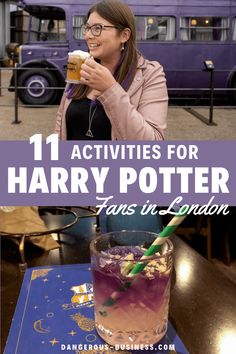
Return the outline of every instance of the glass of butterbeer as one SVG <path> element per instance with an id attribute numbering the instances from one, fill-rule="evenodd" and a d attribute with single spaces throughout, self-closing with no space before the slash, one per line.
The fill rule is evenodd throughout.
<path id="1" fill-rule="evenodd" d="M 66 82 L 69 83 L 73 83 L 77 84 L 80 83 L 81 76 L 80 78 L 81 65 L 85 62 L 86 59 L 90 57 L 90 54 L 86 52 L 79 50 L 75 50 L 77 51 L 69 52 L 68 54 L 67 73 L 66 78 Z"/>

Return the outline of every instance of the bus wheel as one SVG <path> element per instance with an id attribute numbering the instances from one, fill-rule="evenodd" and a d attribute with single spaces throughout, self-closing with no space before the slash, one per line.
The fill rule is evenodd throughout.
<path id="1" fill-rule="evenodd" d="M 57 98 L 58 94 L 58 89 L 50 89 L 54 87 L 58 87 L 58 83 L 56 78 L 50 72 L 45 69 L 30 69 L 23 72 L 19 75 L 18 82 L 18 87 L 26 87 L 18 90 L 18 95 L 23 104 L 38 105 L 44 105 L 53 104 Z"/>

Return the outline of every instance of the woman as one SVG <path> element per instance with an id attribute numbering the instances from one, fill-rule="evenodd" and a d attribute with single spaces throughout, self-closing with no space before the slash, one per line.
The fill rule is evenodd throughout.
<path id="1" fill-rule="evenodd" d="M 60 105 L 57 117 L 55 132 L 59 134 L 61 139 L 76 140 L 84 140 L 88 139 L 101 140 L 164 140 L 163 134 L 166 124 L 168 99 L 165 76 L 159 63 L 146 60 L 136 49 L 135 19 L 131 9 L 125 4 L 116 0 L 104 0 L 92 6 L 88 13 L 86 23 L 82 29 L 91 57 L 82 65 L 81 78 L 82 84 L 67 86 Z"/>

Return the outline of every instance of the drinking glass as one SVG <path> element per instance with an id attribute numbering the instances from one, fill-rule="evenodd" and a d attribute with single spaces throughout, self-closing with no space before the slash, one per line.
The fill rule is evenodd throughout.
<path id="1" fill-rule="evenodd" d="M 80 50 L 76 50 L 78 51 L 75 51 L 68 53 L 68 58 L 67 69 L 66 82 L 69 83 L 73 83 L 77 84 L 80 83 L 81 76 L 80 75 L 81 67 L 82 65 L 85 61 L 90 56 L 89 53 Z"/>
<path id="2" fill-rule="evenodd" d="M 140 262 L 145 262 L 145 267 L 142 272 L 133 277 L 128 276 L 132 268 L 140 259 L 145 251 L 159 235 L 154 233 L 142 231 L 116 231 L 110 233 L 104 234 L 92 241 L 90 245 L 94 295 L 95 311 L 95 323 L 97 332 L 108 344 L 115 345 L 132 345 L 136 344 L 141 345 L 152 345 L 160 341 L 164 336 L 167 330 L 169 299 L 170 293 L 171 273 L 173 258 L 173 244 L 168 240 L 161 247 L 158 253 Z"/>

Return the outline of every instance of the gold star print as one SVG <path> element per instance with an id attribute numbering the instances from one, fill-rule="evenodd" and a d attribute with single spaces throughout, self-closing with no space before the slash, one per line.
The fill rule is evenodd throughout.
<path id="1" fill-rule="evenodd" d="M 41 281 L 46 282 L 48 282 L 48 280 L 49 279 L 45 278 Z"/>
<path id="2" fill-rule="evenodd" d="M 53 346 L 58 343 L 60 342 L 55 339 L 57 338 L 52 339 L 54 340 L 49 341 L 52 345 Z"/>
<path id="3" fill-rule="evenodd" d="M 77 333 L 76 332 L 72 330 L 72 331 L 67 334 L 71 334 L 69 335 L 73 336 Z"/>

